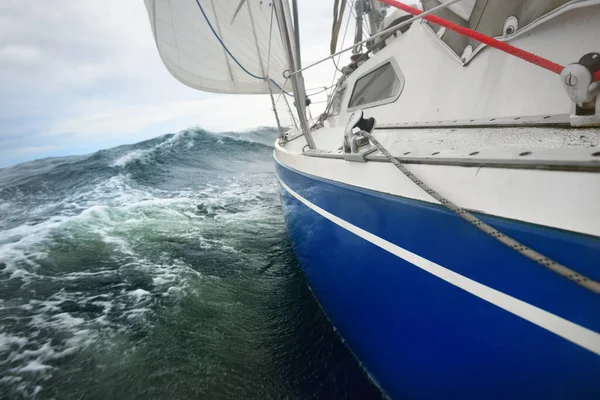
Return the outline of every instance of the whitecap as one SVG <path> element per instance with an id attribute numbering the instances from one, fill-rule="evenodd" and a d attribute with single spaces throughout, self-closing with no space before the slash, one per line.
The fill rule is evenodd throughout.
<path id="1" fill-rule="evenodd" d="M 137 290 L 130 291 L 128 294 L 132 297 L 136 299 L 136 302 L 139 302 L 143 300 L 146 296 L 150 296 L 152 294 L 151 293 L 145 290 L 141 289 L 135 289 Z"/>
<path id="2" fill-rule="evenodd" d="M 148 149 L 140 149 L 134 150 L 120 157 L 114 161 L 109 165 L 112 167 L 123 167 L 133 162 L 137 162 L 146 163 L 150 154 L 160 149 L 167 147 L 171 147 L 182 137 L 186 135 L 187 131 L 182 131 L 175 134 L 171 137 L 159 143 L 153 147 Z M 187 145 L 190 146 L 189 142 Z"/>
<path id="3" fill-rule="evenodd" d="M 139 162 L 143 162 L 145 158 L 152 150 L 135 150 L 122 156 L 117 159 L 110 164 L 111 167 L 123 167 L 130 163 L 137 161 Z"/>
<path id="4" fill-rule="evenodd" d="M 44 364 L 38 359 L 34 359 L 36 360 L 31 360 L 25 365 L 21 367 L 11 369 L 11 372 L 16 373 L 42 373 L 49 369 L 52 369 L 53 367 Z"/>
<path id="5" fill-rule="evenodd" d="M 0 352 L 9 350 L 14 347 L 21 348 L 28 343 L 28 339 L 24 337 L 17 336 L 13 336 L 5 333 L 0 333 Z"/>

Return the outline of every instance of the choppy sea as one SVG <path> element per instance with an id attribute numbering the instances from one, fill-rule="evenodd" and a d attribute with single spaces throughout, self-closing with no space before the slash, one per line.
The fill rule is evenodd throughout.
<path id="1" fill-rule="evenodd" d="M 275 129 L 265 128 L 243 133 L 215 133 L 194 129 L 83 156 L 43 159 L 0 170 L 0 399 L 229 399 L 380 398 L 378 393 L 332 328 L 310 292 L 286 234 L 272 158 Z"/>

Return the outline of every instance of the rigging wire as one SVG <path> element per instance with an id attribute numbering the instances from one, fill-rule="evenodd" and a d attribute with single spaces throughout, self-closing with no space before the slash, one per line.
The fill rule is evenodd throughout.
<path id="1" fill-rule="evenodd" d="M 269 94 L 272 106 L 272 110 L 274 114 L 278 126 L 280 137 L 284 137 L 284 131 L 282 127 L 274 98 L 272 89 L 270 84 L 268 84 Z M 272 37 L 273 18 L 274 12 L 274 7 L 271 7 L 270 23 L 269 28 L 269 36 L 267 56 L 267 62 L 266 75 L 269 76 L 270 60 Z"/>
<path id="2" fill-rule="evenodd" d="M 334 72 L 331 83 L 329 88 L 332 89 L 330 93 L 328 93 L 328 100 L 321 102 L 316 102 L 313 104 L 327 103 L 324 113 L 322 115 L 326 115 L 333 101 L 333 95 L 338 85 L 336 81 L 337 73 L 338 71 L 343 74 L 341 70 L 338 66 L 338 64 L 341 59 L 341 53 L 339 53 L 337 63 L 334 56 L 331 59 L 336 69 Z M 349 14 L 345 29 L 344 30 L 344 34 L 342 40 L 341 47 L 343 47 L 345 42 L 351 20 L 352 14 Z M 353 0 L 349 6 L 350 10 L 354 10 L 354 6 L 355 0 Z"/>
<path id="3" fill-rule="evenodd" d="M 289 96 L 293 95 L 287 92 L 272 79 L 268 77 L 263 77 L 256 75 L 252 73 L 248 70 L 238 61 L 225 44 L 214 28 L 209 19 L 205 11 L 200 2 L 200 0 L 196 0 L 196 4 L 197 4 L 206 22 L 213 34 L 219 42 L 223 48 L 236 64 L 247 74 L 252 77 L 256 79 L 262 80 L 269 81 L 275 85 L 283 93 Z"/>
<path id="4" fill-rule="evenodd" d="M 353 49 L 358 45 L 371 41 L 378 37 L 382 36 L 399 29 L 425 17 L 426 16 L 445 8 L 461 0 L 447 0 L 447 1 L 419 15 L 409 19 L 397 25 L 392 26 L 371 36 L 367 39 L 353 45 L 321 59 L 290 74 L 294 75 L 311 68 L 329 59 Z M 384 2 L 387 0 L 379 0 Z"/>
<path id="5" fill-rule="evenodd" d="M 333 85 L 327 86 L 319 87 L 311 89 L 307 89 L 307 91 L 309 90 L 322 89 L 318 91 L 309 95 L 306 96 L 309 97 L 310 97 L 327 91 L 333 87 L 335 86 L 335 84 L 331 84 Z"/>
<path id="6" fill-rule="evenodd" d="M 332 61 L 336 69 L 334 72 L 333 78 L 331 83 L 331 87 L 333 87 L 335 82 L 336 76 L 338 71 L 341 73 L 343 73 L 341 69 L 338 66 L 339 63 L 341 59 L 341 53 L 338 57 L 337 63 L 334 57 L 332 57 Z M 350 15 L 349 13 L 344 33 L 341 46 L 342 48 L 344 45 L 345 41 L 350 23 L 351 19 Z M 350 5 L 350 9 L 353 10 L 354 6 L 355 0 L 352 0 L 352 2 Z"/>
<path id="7" fill-rule="evenodd" d="M 281 98 L 281 97 L 284 93 L 284 91 L 281 91 L 279 94 L 278 99 L 277 97 L 276 104 L 277 104 Z M 284 83 L 283 87 L 284 86 L 286 85 L 289 79 L 289 76 L 284 82 Z"/>
<path id="8" fill-rule="evenodd" d="M 333 7 L 333 20 L 331 36 L 330 45 L 330 51 L 332 54 L 335 53 L 335 49 L 337 46 L 337 42 L 339 35 L 339 30 L 340 30 L 344 12 L 347 4 L 347 0 L 343 0 L 340 7 L 340 0 L 335 0 Z"/>
<path id="9" fill-rule="evenodd" d="M 369 35 L 371 35 L 371 30 L 367 21 L 363 18 L 362 17 L 362 22 L 363 32 L 365 32 Z M 356 10 L 354 6 L 355 0 L 352 0 L 351 10 L 352 14 L 356 20 L 357 13 L 356 15 Z M 348 1 L 350 0 L 346 0 Z"/>
<path id="10" fill-rule="evenodd" d="M 267 76 L 269 75 L 270 61 L 271 46 L 272 40 L 272 30 L 273 24 L 274 8 L 272 5 L 271 10 L 270 20 L 269 31 L 269 39 L 267 57 L 267 69 L 266 67 L 267 72 Z"/>

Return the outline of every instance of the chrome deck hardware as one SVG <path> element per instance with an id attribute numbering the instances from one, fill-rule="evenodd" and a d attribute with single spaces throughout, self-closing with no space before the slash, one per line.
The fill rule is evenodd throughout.
<path id="1" fill-rule="evenodd" d="M 594 82 L 594 76 L 600 69 L 600 53 L 588 53 L 581 58 L 577 63 L 570 64 L 564 68 L 560 75 L 562 84 L 573 103 L 572 112 L 570 118 L 572 126 L 593 126 L 600 125 L 600 85 L 600 81 Z"/>
<path id="2" fill-rule="evenodd" d="M 351 114 L 351 115 L 345 129 L 343 145 L 344 159 L 350 161 L 366 162 L 365 156 L 377 150 L 374 146 L 372 146 L 369 140 L 363 133 L 371 133 L 375 125 L 375 118 L 364 119 L 362 110 L 358 110 Z"/>

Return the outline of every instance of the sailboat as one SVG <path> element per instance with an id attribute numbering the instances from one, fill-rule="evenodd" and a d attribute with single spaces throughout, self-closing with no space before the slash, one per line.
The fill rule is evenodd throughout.
<path id="1" fill-rule="evenodd" d="M 293 111 L 294 123 L 288 128 L 276 115 L 282 134 L 275 143 L 274 156 L 288 232 L 312 290 L 336 330 L 370 378 L 389 398 L 600 398 L 600 0 L 423 0 L 418 8 L 396 0 L 355 0 L 347 7 L 356 13 L 358 32 L 368 22 L 366 38 L 359 35 L 350 48 L 338 50 L 335 44 L 320 62 L 352 50 L 351 63 L 342 67 L 323 114 L 310 122 L 303 72 L 315 64 L 301 65 L 299 23 L 297 0 L 145 0 L 158 50 L 169 72 L 184 84 L 203 91 L 224 93 L 269 94 L 276 112 L 275 97 L 282 96 Z M 346 1 L 335 1 L 334 33 L 339 33 L 339 21 Z"/>

